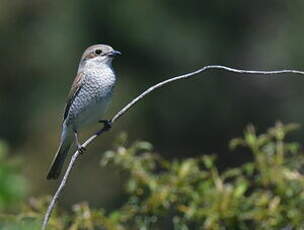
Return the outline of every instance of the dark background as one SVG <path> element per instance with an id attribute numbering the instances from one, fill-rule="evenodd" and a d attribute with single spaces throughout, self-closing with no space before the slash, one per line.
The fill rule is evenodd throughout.
<path id="1" fill-rule="evenodd" d="M 283 0 L 254 1 L 234 0 L 197 1 L 157 0 L 150 1 L 130 0 L 93 1 L 75 0 L 62 1 L 20 0 L 0 0 L 0 64 L 1 72 L 0 97 L 0 138 L 8 142 L 12 150 L 12 155 L 22 157 L 24 174 L 30 182 L 28 195 L 52 194 L 58 182 L 46 181 L 45 177 L 50 162 L 57 148 L 65 100 L 78 66 L 79 58 L 86 47 L 98 43 L 109 44 L 124 54 L 113 62 L 119 78 L 112 104 L 105 118 L 110 118 L 115 112 L 149 86 L 170 77 L 195 70 L 207 64 L 219 64 L 237 68 L 257 70 L 292 69 L 303 70 L 304 36 L 303 28 L 304 14 L 304 0 L 287 1 Z M 154 143 L 155 150 L 167 158 L 184 157 L 214 153 L 218 154 L 218 164 L 221 168 L 237 166 L 249 158 L 244 152 L 231 152 L 228 148 L 228 140 L 240 135 L 247 124 L 252 122 L 261 132 L 276 121 L 304 123 L 303 89 L 304 78 L 288 74 L 277 77 L 249 77 L 221 71 L 208 71 L 192 79 L 179 81 L 157 91 L 147 97 L 117 122 L 112 131 L 96 140 L 76 165 L 62 198 L 62 204 L 69 205 L 87 199 L 91 206 L 110 209 L 118 205 L 123 199 L 123 178 L 118 170 L 100 167 L 99 162 L 102 153 L 112 147 L 114 138 L 122 131 L 128 132 L 130 142 L 140 139 Z M 80 133 L 82 140 L 90 135 L 99 125 Z M 299 131 L 294 138 L 300 141 L 304 139 L 304 133 Z"/>

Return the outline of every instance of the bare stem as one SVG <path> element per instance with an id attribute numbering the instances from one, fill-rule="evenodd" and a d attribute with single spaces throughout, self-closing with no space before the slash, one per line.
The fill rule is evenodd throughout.
<path id="1" fill-rule="evenodd" d="M 137 103 L 142 99 L 153 91 L 166 85 L 170 83 L 178 80 L 190 78 L 200 73 L 210 69 L 224 70 L 225 71 L 241 74 L 269 75 L 289 73 L 295 74 L 304 75 L 304 71 L 292 70 L 288 70 L 266 71 L 256 71 L 236 69 L 224 66 L 218 65 L 209 65 L 192 72 L 177 76 L 163 81 L 158 83 L 147 89 L 142 93 L 131 101 L 118 112 L 115 114 L 111 120 L 112 123 L 116 122 L 116 121 Z M 73 167 L 75 162 L 81 153 L 77 150 L 73 155 L 66 170 L 63 178 L 49 205 L 44 217 L 42 225 L 41 230 L 45 230 L 52 212 L 66 183 L 70 173 Z M 92 141 L 106 130 L 103 127 L 98 133 L 93 135 L 86 140 L 82 146 L 85 147 L 92 142 Z"/>

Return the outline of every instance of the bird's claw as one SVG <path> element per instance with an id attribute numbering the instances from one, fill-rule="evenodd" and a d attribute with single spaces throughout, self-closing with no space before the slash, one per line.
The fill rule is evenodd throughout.
<path id="1" fill-rule="evenodd" d="M 100 120 L 99 123 L 103 123 L 104 127 L 103 126 L 103 131 L 107 131 L 111 129 L 112 128 L 112 124 L 111 120 Z"/>
<path id="2" fill-rule="evenodd" d="M 80 145 L 76 148 L 79 148 L 77 149 L 81 155 L 82 154 L 86 151 L 86 148 L 84 146 Z"/>

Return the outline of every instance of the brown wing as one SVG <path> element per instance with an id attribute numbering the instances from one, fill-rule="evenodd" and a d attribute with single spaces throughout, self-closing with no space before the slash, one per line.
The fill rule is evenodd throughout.
<path id="1" fill-rule="evenodd" d="M 75 78 L 69 93 L 67 102 L 65 107 L 64 116 L 64 121 L 67 118 L 70 108 L 75 98 L 79 92 L 82 87 L 82 86 L 84 79 L 85 75 L 81 72 L 77 74 L 76 78 Z"/>

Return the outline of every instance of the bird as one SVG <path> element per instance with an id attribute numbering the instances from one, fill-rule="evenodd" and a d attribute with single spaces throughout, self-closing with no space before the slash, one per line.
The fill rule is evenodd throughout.
<path id="1" fill-rule="evenodd" d="M 84 128 L 91 124 L 99 122 L 103 123 L 106 130 L 111 129 L 111 122 L 107 120 L 101 120 L 102 115 L 104 114 L 111 100 L 114 87 L 116 84 L 116 76 L 112 66 L 112 62 L 115 56 L 121 55 L 121 51 L 114 50 L 111 46 L 103 44 L 97 44 L 89 47 L 85 50 L 80 60 L 77 73 L 70 90 L 64 111 L 60 141 L 60 144 L 51 164 L 47 175 L 47 179 L 58 179 L 71 146 L 74 141 L 81 154 L 85 151 L 85 148 L 80 145 L 78 137 L 78 130 Z"/>

